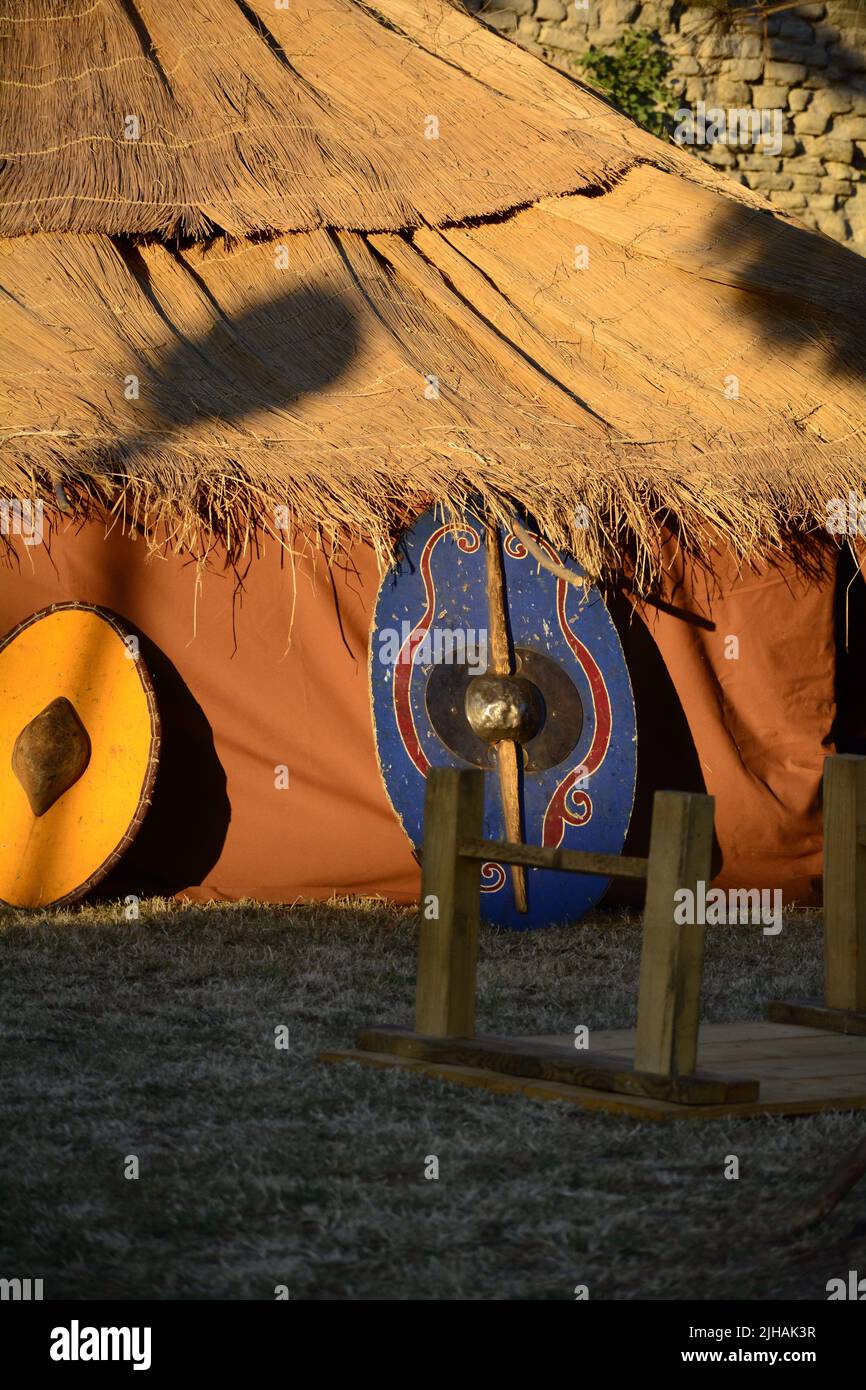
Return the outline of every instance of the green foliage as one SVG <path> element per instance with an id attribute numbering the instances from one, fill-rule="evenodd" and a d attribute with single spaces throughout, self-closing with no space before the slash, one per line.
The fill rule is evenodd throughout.
<path id="1" fill-rule="evenodd" d="M 630 30 L 623 35 L 611 49 L 601 50 L 592 45 L 576 64 L 626 114 L 655 133 L 662 134 L 669 126 L 668 118 L 674 106 L 674 96 L 666 80 L 672 61 L 659 37 L 644 30 Z"/>

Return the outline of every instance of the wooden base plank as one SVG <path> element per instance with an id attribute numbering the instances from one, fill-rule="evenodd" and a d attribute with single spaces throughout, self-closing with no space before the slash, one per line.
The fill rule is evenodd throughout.
<path id="1" fill-rule="evenodd" d="M 774 1001 L 768 1005 L 768 1017 L 772 1022 L 786 1023 L 854 1036 L 866 1036 L 866 1012 L 831 1008 L 818 999 Z"/>
<path id="2" fill-rule="evenodd" d="M 394 1025 L 365 1029 L 356 1038 L 358 1050 L 380 1053 L 391 1052 L 411 1059 L 447 1063 L 629 1095 L 639 1095 L 680 1104 L 711 1104 L 744 1102 L 758 1099 L 758 1082 L 747 1078 L 729 1077 L 697 1072 L 681 1077 L 664 1077 L 635 1071 L 620 1059 L 597 1052 L 585 1052 L 539 1040 L 518 1042 L 514 1039 L 491 1037 L 425 1037 Z"/>
<path id="3" fill-rule="evenodd" d="M 659 1122 L 681 1119 L 709 1120 L 714 1118 L 804 1114 L 866 1109 L 866 1042 L 861 1037 L 772 1022 L 750 1022 L 701 1026 L 698 1056 L 700 1065 L 735 1072 L 745 1069 L 761 1083 L 758 1100 L 708 1105 L 685 1105 L 638 1095 L 626 1095 L 560 1081 L 496 1072 L 485 1066 L 471 1066 L 355 1049 L 324 1052 L 320 1060 L 335 1063 L 353 1062 L 382 1069 L 397 1069 L 455 1084 L 483 1088 L 497 1094 L 520 1094 L 532 1099 L 567 1103 L 588 1110 Z M 606 1053 L 628 1062 L 633 1056 L 634 1034 L 626 1029 L 593 1033 L 593 1043 Z"/>
<path id="4" fill-rule="evenodd" d="M 670 1106 L 666 1103 L 643 1098 L 639 1103 L 611 1092 L 596 1092 L 583 1088 L 489 1071 L 483 1068 L 464 1067 L 403 1057 L 393 1053 L 375 1053 L 358 1049 L 324 1052 L 318 1056 L 320 1061 L 331 1063 L 353 1062 L 368 1067 L 406 1071 L 431 1079 L 471 1087 L 477 1087 L 499 1094 L 520 1094 L 534 1100 L 561 1101 L 620 1115 L 658 1120 L 670 1118 L 666 1110 L 690 1114 L 702 1107 Z"/>

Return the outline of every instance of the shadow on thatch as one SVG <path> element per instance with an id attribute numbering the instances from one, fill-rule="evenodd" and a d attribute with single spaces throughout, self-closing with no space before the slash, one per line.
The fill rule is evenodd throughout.
<path id="1" fill-rule="evenodd" d="M 149 301 L 172 335 L 174 343 L 157 365 L 159 403 L 167 424 L 186 426 L 209 420 L 232 421 L 258 413 L 291 408 L 302 398 L 322 391 L 344 372 L 358 351 L 358 334 L 354 313 L 342 298 L 327 288 L 307 287 L 273 297 L 239 315 L 228 315 L 199 274 L 185 261 L 183 270 L 194 282 L 215 320 L 203 338 L 186 338 L 177 327 L 180 316 L 173 316 L 154 291 L 146 262 L 134 245 L 118 243 L 125 261 Z"/>
<path id="2" fill-rule="evenodd" d="M 348 368 L 358 352 L 360 338 L 356 314 L 343 297 L 327 287 L 305 286 L 231 314 L 191 266 L 183 270 L 205 304 L 182 306 L 151 280 L 149 269 L 138 248 L 129 243 L 118 248 L 163 327 L 162 340 L 139 355 L 136 380 L 139 391 L 111 439 L 96 434 L 89 449 L 72 464 L 61 457 L 52 468 L 59 511 L 82 522 L 104 513 L 109 498 L 124 527 L 146 531 L 149 537 L 160 531 L 172 548 L 209 553 L 207 539 L 218 535 L 225 541 L 230 564 L 256 546 L 262 510 L 271 512 L 264 531 L 274 531 L 276 509 L 287 503 L 292 520 L 275 522 L 281 529 L 316 528 L 317 516 L 304 516 L 304 488 L 287 465 L 288 447 L 306 430 L 312 445 L 322 447 L 323 425 L 301 413 L 308 398 L 321 399 Z M 207 323 L 207 330 L 195 336 L 182 328 L 189 320 Z M 346 488 L 334 450 L 334 486 Z M 46 515 L 46 543 L 50 549 L 54 507 Z M 9 563 L 20 566 L 21 558 L 9 548 Z M 284 480 L 275 490 L 274 476 Z"/>
<path id="3" fill-rule="evenodd" d="M 752 212 L 754 235 L 744 235 L 743 209 L 735 204 L 720 216 L 715 231 L 717 243 L 728 248 L 728 262 L 721 275 L 749 293 L 742 297 L 741 310 L 756 320 L 770 343 L 792 354 L 819 346 L 831 368 L 849 377 L 866 378 L 866 339 L 863 332 L 863 304 L 866 299 L 866 259 L 817 231 L 775 219 L 770 213 Z M 790 301 L 790 312 L 786 312 L 786 301 Z"/>

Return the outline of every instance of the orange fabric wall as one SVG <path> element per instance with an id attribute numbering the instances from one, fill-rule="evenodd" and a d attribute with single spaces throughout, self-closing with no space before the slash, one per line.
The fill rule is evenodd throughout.
<path id="1" fill-rule="evenodd" d="M 671 605 L 712 620 L 713 632 L 647 606 L 640 609 L 676 688 L 695 743 L 706 790 L 716 798 L 716 832 L 723 858 L 719 886 L 782 888 L 786 901 L 819 902 L 822 867 L 821 783 L 824 757 L 832 752 L 831 733 L 835 713 L 834 554 L 828 551 L 823 573 L 809 581 L 787 560 L 775 568 L 739 569 L 728 555 L 717 556 L 712 579 L 686 562 L 670 542 L 664 556 L 668 576 L 664 596 Z"/>
<path id="2" fill-rule="evenodd" d="M 167 726 L 162 761 L 177 770 L 130 854 L 126 868 L 152 891 L 188 889 L 195 898 L 248 896 L 275 901 L 375 892 L 405 903 L 418 896 L 418 868 L 384 793 L 375 758 L 366 673 L 367 638 L 378 581 L 373 554 L 361 545 L 353 551 L 351 571 L 300 566 L 292 630 L 292 573 L 274 545 L 239 572 L 205 571 L 196 599 L 196 565 L 188 560 L 149 558 L 142 540 L 132 542 L 95 524 L 54 535 L 49 545 L 27 549 L 16 539 L 13 569 L 0 568 L 0 634 L 38 607 L 73 598 L 109 607 L 153 641 L 179 674 L 194 699 L 174 716 L 177 674 L 154 672 Z M 634 680 L 639 716 L 639 810 L 629 837 L 630 852 L 645 852 L 648 812 L 654 787 L 701 787 L 714 794 L 723 886 L 783 888 L 786 899 L 812 899 L 821 873 L 820 778 L 834 711 L 833 567 L 818 582 L 806 583 L 790 568 L 741 574 L 721 556 L 712 586 L 682 562 L 670 547 L 667 598 L 675 607 L 712 617 L 714 632 L 648 607 L 622 632 Z M 196 748 L 209 772 L 187 771 L 182 756 Z M 207 818 L 223 802 L 225 823 L 204 834 Z M 289 790 L 274 788 L 274 768 L 289 767 Z M 725 659 L 725 639 L 739 639 L 739 659 Z M 673 705 L 682 728 L 674 730 Z"/>
<path id="3" fill-rule="evenodd" d="M 216 754 L 224 769 L 231 816 L 220 855 L 192 896 L 234 898 L 247 895 L 274 901 L 326 897 L 333 893 L 381 893 L 401 901 L 412 901 L 418 893 L 418 870 L 408 843 L 391 810 L 379 776 L 371 731 L 366 660 L 369 624 L 379 578 L 372 552 L 359 546 L 353 554 L 354 574 L 333 570 L 333 586 L 322 562 L 314 581 L 308 564 L 299 568 L 293 625 L 291 571 L 275 547 L 240 570 L 241 591 L 234 572 L 206 571 L 196 600 L 196 565 L 188 560 L 148 558 L 144 542 L 124 540 L 116 531 L 105 541 L 103 525 L 89 524 L 77 533 L 55 534 L 49 546 L 26 548 L 16 541 L 17 572 L 0 568 L 0 632 L 4 633 L 29 612 L 59 600 L 76 599 L 108 607 L 152 639 L 179 672 L 212 729 Z M 175 869 L 183 864 L 185 843 L 197 837 L 195 794 L 186 800 L 193 814 L 181 816 L 159 848 Z M 273 771 L 281 763 L 289 768 L 289 789 L 276 790 Z M 187 736 L 201 737 L 197 724 Z M 163 718 L 170 714 L 163 694 Z M 155 673 L 158 700 L 162 682 Z"/>

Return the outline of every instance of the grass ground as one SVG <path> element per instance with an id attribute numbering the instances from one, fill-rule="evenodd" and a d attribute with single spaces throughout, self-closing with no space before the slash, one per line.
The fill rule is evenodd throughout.
<path id="1" fill-rule="evenodd" d="M 358 1024 L 412 1019 L 415 931 L 411 914 L 359 903 L 281 911 L 249 905 L 184 907 L 151 900 L 131 923 L 118 907 L 0 916 L 0 1007 L 3 1131 L 0 1275 L 44 1278 L 46 1298 L 271 1298 L 281 1283 L 298 1299 L 571 1299 L 575 1285 L 587 1284 L 591 1299 L 824 1299 L 827 1279 L 866 1266 L 866 1182 L 852 1192 L 829 1221 L 795 1241 L 779 1239 L 788 1211 L 807 1199 L 863 1131 L 863 1114 L 654 1125 L 432 1082 L 408 1074 L 317 1063 L 320 1048 L 349 1045 Z M 577 927 L 523 935 L 484 932 L 479 977 L 481 1031 L 570 1032 L 576 1023 L 613 1027 L 632 1023 L 641 935 L 634 918 L 600 915 Z M 709 1020 L 760 1017 L 768 997 L 819 992 L 821 930 L 814 914 L 788 918 L 780 937 L 764 937 L 758 928 L 709 928 L 704 997 Z M 740 1156 L 740 1180 L 722 1177 L 728 1154 Z M 425 1157 L 439 1158 L 439 1181 L 424 1180 Z M 277 1026 L 289 1026 L 290 1051 L 274 1048 Z M 139 1157 L 139 1180 L 123 1177 L 128 1155 Z"/>

